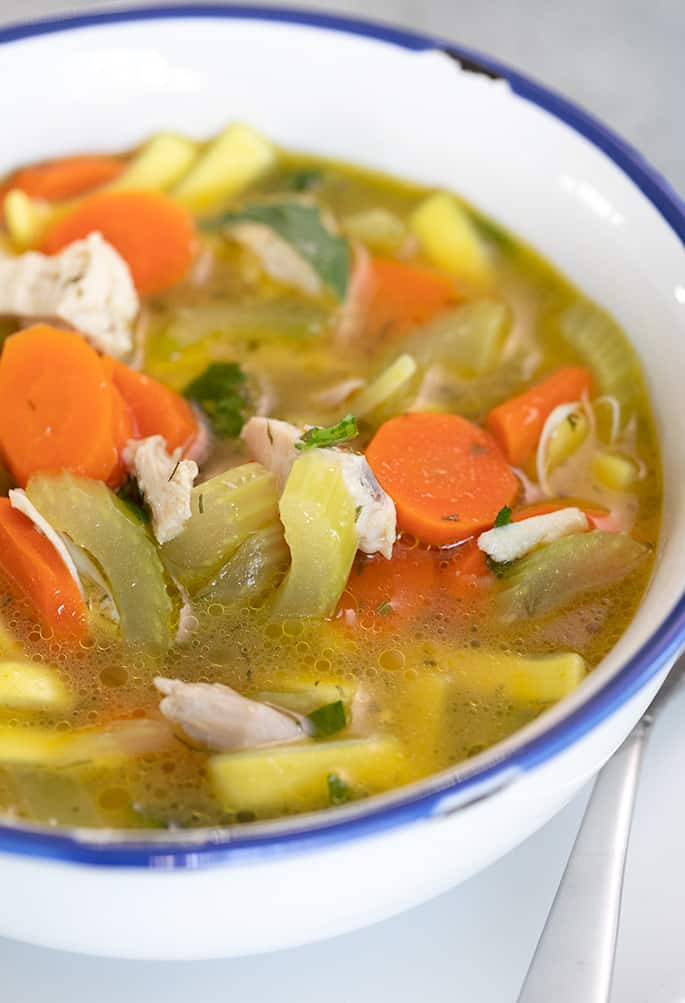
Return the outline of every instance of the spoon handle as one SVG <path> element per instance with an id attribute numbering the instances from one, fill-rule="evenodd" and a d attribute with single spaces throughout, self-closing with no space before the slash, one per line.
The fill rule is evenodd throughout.
<path id="1" fill-rule="evenodd" d="M 518 1003 L 609 1003 L 626 855 L 641 764 L 649 730 L 647 723 L 641 723 L 599 773 L 572 852 L 527 974 Z"/>

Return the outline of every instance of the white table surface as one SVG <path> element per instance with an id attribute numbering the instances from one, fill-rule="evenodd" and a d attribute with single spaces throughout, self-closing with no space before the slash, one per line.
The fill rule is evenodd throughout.
<path id="1" fill-rule="evenodd" d="M 164 964 L 110 961 L 64 954 L 0 939 L 0 1001 L 6 1003 L 169 1003 L 227 1003 L 308 1003 L 311 999 L 333 1003 L 449 1003 L 515 1003 L 516 996 L 577 831 L 587 796 L 587 790 L 535 836 L 485 872 L 428 904 L 372 928 L 309 947 L 255 958 L 213 962 Z M 336 9 L 375 17 L 438 33 L 500 56 L 572 96 L 603 117 L 641 149 L 681 191 L 685 191 L 685 145 L 680 136 L 684 71 L 685 0 L 576 0 L 572 5 L 539 0 L 350 0 L 312 3 L 299 0 L 299 6 Z M 685 869 L 682 865 L 685 835 L 685 690 L 665 713 L 654 732 L 643 775 L 631 841 L 612 1003 L 685 1003 Z M 70 4 L 53 0 L 0 0 L 0 22 L 104 5 L 97 2 Z"/>

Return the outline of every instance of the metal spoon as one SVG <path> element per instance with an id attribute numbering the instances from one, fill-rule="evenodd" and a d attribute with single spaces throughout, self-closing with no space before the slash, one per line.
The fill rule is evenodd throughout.
<path id="1" fill-rule="evenodd" d="M 651 727 L 660 712 L 680 688 L 685 678 L 685 657 L 675 664 L 649 708 L 620 748 L 599 773 L 577 837 L 518 999 L 519 1003 L 609 1003 L 618 929 L 624 871 L 634 806 L 641 767 Z"/>

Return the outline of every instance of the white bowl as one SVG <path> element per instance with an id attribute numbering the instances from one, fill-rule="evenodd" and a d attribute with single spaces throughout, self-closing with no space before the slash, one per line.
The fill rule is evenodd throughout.
<path id="1" fill-rule="evenodd" d="M 360 162 L 424 182 L 456 189 L 534 245 L 625 326 L 642 357 L 657 414 L 666 474 L 665 520 L 654 579 L 636 617 L 616 648 L 573 696 L 493 750 L 419 784 L 330 813 L 235 829 L 132 836 L 0 826 L 0 934 L 61 949 L 132 958 L 208 958 L 271 950 L 326 937 L 382 919 L 445 890 L 502 855 L 554 814 L 615 750 L 647 705 L 685 640 L 685 525 L 683 428 L 685 424 L 685 207 L 663 181 L 626 143 L 567 101 L 494 61 L 417 35 L 333 17 L 280 11 L 198 7 L 97 14 L 0 30 L 0 114 L 5 139 L 0 169 L 25 160 L 84 149 L 118 149 L 166 127 L 205 137 L 236 117 L 249 122 L 284 145 Z"/>

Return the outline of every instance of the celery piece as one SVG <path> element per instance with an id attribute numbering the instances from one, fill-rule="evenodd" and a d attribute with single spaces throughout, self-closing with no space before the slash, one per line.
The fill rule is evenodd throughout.
<path id="1" fill-rule="evenodd" d="M 149 138 L 130 160 L 121 174 L 106 187 L 110 190 L 138 189 L 163 191 L 178 183 L 189 170 L 198 157 L 198 145 L 188 138 L 175 133 L 158 133 Z"/>
<path id="2" fill-rule="evenodd" d="M 334 774 L 342 779 L 358 794 L 372 794 L 406 782 L 412 775 L 406 755 L 398 740 L 389 735 L 368 738 L 298 743 L 294 745 L 217 755 L 209 759 L 208 770 L 217 798 L 227 810 L 250 810 L 261 816 L 283 814 L 326 807 L 329 803 L 327 776 Z"/>
<path id="3" fill-rule="evenodd" d="M 634 540 L 626 533 L 607 533 L 596 530 L 585 534 L 578 534 L 560 538 L 516 561 L 504 571 L 501 587 L 495 598 L 496 607 L 501 615 L 508 620 L 539 616 L 556 609 L 590 590 L 605 587 L 624 578 L 639 566 L 647 554 L 647 548 Z"/>
<path id="4" fill-rule="evenodd" d="M 80 769 L 46 768 L 28 764 L 12 766 L 12 785 L 15 791 L 15 799 L 25 814 L 34 822 L 46 822 L 51 825 L 101 827 L 104 821 L 97 807 L 93 796 L 80 776 Z"/>
<path id="5" fill-rule="evenodd" d="M 410 389 L 414 385 L 417 366 L 411 355 L 402 354 L 388 366 L 370 383 L 357 392 L 346 405 L 357 418 L 371 420 L 375 419 L 381 422 L 404 409 Z"/>
<path id="6" fill-rule="evenodd" d="M 225 130 L 209 144 L 190 171 L 181 180 L 172 191 L 173 196 L 194 211 L 202 211 L 222 201 L 235 197 L 250 186 L 276 164 L 276 154 L 273 146 L 256 131 L 241 123 L 234 123 Z"/>
<path id="7" fill-rule="evenodd" d="M 527 374 L 528 350 L 521 349 L 491 372 L 468 378 L 459 377 L 451 368 L 439 362 L 432 365 L 427 369 L 416 400 L 412 406 L 412 410 L 429 411 L 449 411 L 473 420 L 483 418 L 494 406 L 524 390 L 528 383 Z"/>
<path id="8" fill-rule="evenodd" d="M 560 328 L 562 336 L 582 357 L 592 371 L 599 393 L 615 397 L 622 407 L 634 405 L 637 396 L 645 393 L 643 376 L 634 348 L 616 322 L 607 314 L 596 306 L 581 301 L 574 304 L 566 310 L 561 319 Z"/>
<path id="9" fill-rule="evenodd" d="M 166 588 L 163 568 L 154 543 L 148 532 L 132 515 L 127 507 L 104 483 L 62 472 L 57 474 L 40 473 L 33 476 L 27 486 L 27 494 L 40 513 L 57 531 L 68 535 L 75 544 L 85 550 L 98 564 L 107 580 L 119 614 L 122 634 L 127 642 L 142 645 L 156 651 L 165 651 L 170 642 L 172 605 Z"/>
<path id="10" fill-rule="evenodd" d="M 29 661 L 2 659 L 0 663 L 0 706 L 24 709 L 55 710 L 66 708 L 73 702 L 73 698 L 55 669 Z"/>
<path id="11" fill-rule="evenodd" d="M 583 443 L 587 437 L 589 430 L 589 423 L 587 417 L 581 410 L 568 415 L 555 428 L 548 441 L 545 460 L 545 467 L 548 472 L 552 471 L 572 455 Z"/>
<path id="12" fill-rule="evenodd" d="M 357 548 L 357 539 L 355 506 L 344 482 L 340 467 L 323 453 L 313 450 L 301 455 L 293 465 L 280 501 L 279 510 L 291 556 L 291 568 L 277 593 L 273 613 L 277 618 L 324 617 L 332 614 L 347 582 Z"/>
<path id="13" fill-rule="evenodd" d="M 481 376 L 491 371 L 497 366 L 509 332 L 511 317 L 508 307 L 502 302 L 491 299 L 482 299 L 458 307 L 442 314 L 422 326 L 403 341 L 403 347 L 414 356 L 420 365 L 429 365 L 437 362 L 452 366 L 469 375 Z"/>
<path id="14" fill-rule="evenodd" d="M 275 523 L 252 533 L 248 536 L 218 573 L 200 592 L 201 597 L 211 601 L 226 603 L 231 602 L 257 601 L 267 593 L 285 571 L 289 562 L 289 552 L 280 522 Z"/>
<path id="15" fill-rule="evenodd" d="M 272 524 L 278 515 L 278 488 L 274 476 L 260 464 L 249 463 L 228 470 L 193 488 L 191 495 L 191 516 L 178 536 L 161 547 L 160 552 L 165 565 L 190 593 L 194 594 L 225 565 L 249 535 Z"/>
<path id="16" fill-rule="evenodd" d="M 631 458 L 620 454 L 602 450 L 596 453 L 592 462 L 592 475 L 599 483 L 612 490 L 619 491 L 627 491 L 632 487 L 637 479 L 638 473 L 637 465 Z"/>
<path id="17" fill-rule="evenodd" d="M 433 264 L 477 287 L 488 287 L 493 281 L 492 267 L 485 247 L 481 241 L 476 228 L 467 213 L 453 196 L 445 192 L 437 192 L 423 201 L 410 217 L 410 228 L 418 239 L 425 254 Z"/>
<path id="18" fill-rule="evenodd" d="M 342 223 L 342 229 L 350 239 L 359 241 L 375 252 L 390 254 L 398 249 L 407 236 L 407 228 L 400 218 L 390 211 L 380 207 L 360 211 L 346 217 Z"/>
<path id="19" fill-rule="evenodd" d="M 322 706 L 340 701 L 348 710 L 354 695 L 356 686 L 347 680 L 340 684 L 326 681 L 324 676 L 324 681 L 312 683 L 299 689 L 289 681 L 287 690 L 267 690 L 258 692 L 254 698 L 261 702 L 288 709 L 302 715 L 308 715 Z"/>

